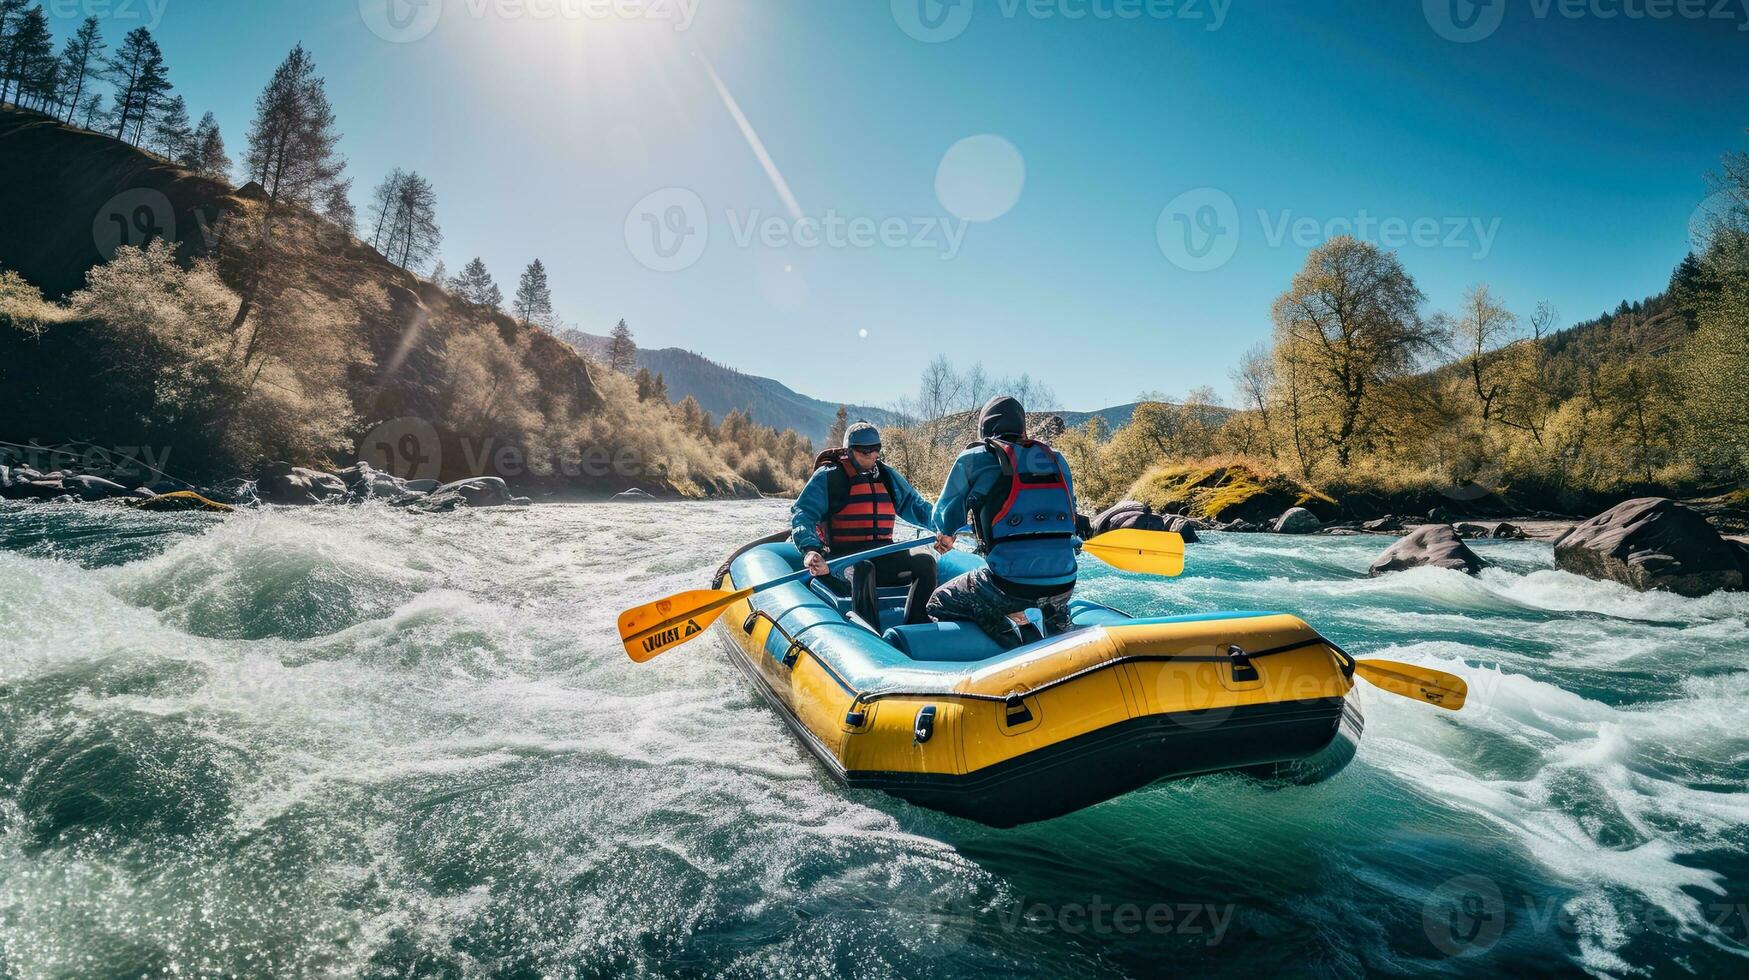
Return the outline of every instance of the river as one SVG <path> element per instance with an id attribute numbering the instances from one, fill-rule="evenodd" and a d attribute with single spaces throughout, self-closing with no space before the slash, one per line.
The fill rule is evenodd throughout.
<path id="1" fill-rule="evenodd" d="M 1470 705 L 1455 715 L 1364 688 L 1367 728 L 1354 764 L 1318 787 L 1273 789 L 1234 775 L 1163 784 L 1055 821 L 1000 832 L 833 784 L 708 636 L 641 667 L 628 663 L 613 634 L 619 609 L 701 584 L 733 545 L 781 525 L 781 502 L 558 506 L 426 516 L 374 506 L 170 516 L 92 506 L 0 504 L 0 977 L 195 975 L 545 976 L 1018 976 L 1317 973 L 1742 974 L 1749 950 L 1749 595 L 1646 595 L 1556 572 L 1546 543 L 1478 542 L 1493 566 L 1477 579 L 1430 568 L 1369 581 L 1364 570 L 1386 539 L 1217 534 L 1191 547 L 1184 577 L 1152 581 L 1089 566 L 1080 593 L 1143 615 L 1262 608 L 1297 613 L 1354 653 L 1433 665 L 1470 679 Z"/>

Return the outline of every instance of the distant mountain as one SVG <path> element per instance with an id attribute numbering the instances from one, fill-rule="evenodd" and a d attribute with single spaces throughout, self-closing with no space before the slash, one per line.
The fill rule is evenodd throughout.
<path id="1" fill-rule="evenodd" d="M 1130 422 L 1136 408 L 1142 403 L 1136 402 L 1089 412 L 1079 412 L 1061 411 L 1050 413 L 1063 419 L 1065 426 L 1069 428 L 1078 428 L 1083 426 L 1094 417 L 1101 417 L 1112 432 Z M 1214 426 L 1223 425 L 1236 411 L 1232 409 L 1215 406 L 1207 406 L 1202 410 L 1205 421 Z"/>
<path id="2" fill-rule="evenodd" d="M 717 419 L 736 409 L 746 410 L 756 422 L 780 429 L 792 428 L 822 447 L 834 419 L 838 404 L 800 394 L 773 379 L 746 374 L 692 352 L 674 348 L 652 349 L 638 348 L 639 366 L 664 376 L 670 397 L 676 402 L 690 394 Z M 1068 428 L 1079 428 L 1098 415 L 1112 431 L 1128 423 L 1138 403 L 1130 403 L 1089 412 L 1054 411 L 1045 414 L 1061 417 Z M 560 330 L 557 336 L 598 361 L 605 361 L 609 338 L 576 330 Z M 897 424 L 897 417 L 888 410 L 867 406 L 850 405 L 847 410 L 851 419 L 865 418 L 879 425 Z M 1231 410 L 1211 408 L 1212 422 L 1221 423 L 1231 414 Z"/>
<path id="3" fill-rule="evenodd" d="M 677 402 L 690 394 L 718 420 L 731 411 L 745 410 L 755 422 L 779 429 L 792 428 L 822 448 L 835 419 L 838 403 L 825 401 L 798 393 L 771 378 L 749 375 L 691 352 L 675 348 L 650 349 L 638 348 L 639 366 L 664 376 L 669 396 Z M 574 330 L 560 331 L 559 337 L 598 361 L 605 360 L 609 338 Z M 849 419 L 865 418 L 881 426 L 893 423 L 893 413 L 870 406 L 848 405 Z"/>

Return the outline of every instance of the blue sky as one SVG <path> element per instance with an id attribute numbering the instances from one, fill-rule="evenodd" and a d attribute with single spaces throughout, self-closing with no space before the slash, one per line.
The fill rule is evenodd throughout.
<path id="1" fill-rule="evenodd" d="M 1749 0 L 1532 0 L 1495 8 L 1458 0 L 958 0 L 534 0 L 256 0 L 49 0 L 62 37 L 85 12 L 104 14 L 109 41 L 151 22 L 193 115 L 215 111 L 238 157 L 255 95 L 292 43 L 305 43 L 329 83 L 359 204 L 392 166 L 422 171 L 438 188 L 450 270 L 479 254 L 508 291 L 530 258 L 546 261 L 562 317 L 596 334 L 625 317 L 644 346 L 680 346 L 826 399 L 884 405 L 908 391 L 933 355 L 1048 379 L 1064 408 L 1089 409 L 1209 383 L 1225 394 L 1232 364 L 1269 334 L 1268 310 L 1318 239 L 1368 219 L 1367 235 L 1395 247 L 1436 310 L 1453 308 L 1467 286 L 1484 281 L 1523 314 L 1546 298 L 1571 322 L 1660 290 L 1688 245 L 1688 225 L 1721 154 L 1749 147 Z"/>

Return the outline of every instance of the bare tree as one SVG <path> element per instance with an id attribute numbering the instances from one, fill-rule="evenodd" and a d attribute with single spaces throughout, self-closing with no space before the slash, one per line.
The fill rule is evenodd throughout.
<path id="1" fill-rule="evenodd" d="M 1275 384 L 1275 370 L 1268 346 L 1261 343 L 1248 350 L 1231 376 L 1241 404 L 1245 407 L 1256 412 L 1266 448 L 1271 459 L 1278 459 L 1278 454 L 1270 413 L 1271 392 Z"/>
<path id="2" fill-rule="evenodd" d="M 1421 355 L 1436 349 L 1441 335 L 1437 325 L 1424 321 L 1418 311 L 1425 297 L 1394 255 L 1350 236 L 1339 236 L 1313 250 L 1288 291 L 1277 300 L 1272 311 L 1279 345 L 1291 346 L 1319 383 L 1307 389 L 1327 407 L 1320 425 L 1320 437 L 1334 450 L 1339 467 L 1348 467 L 1358 446 L 1370 438 L 1377 400 L 1386 383 L 1415 369 Z"/>

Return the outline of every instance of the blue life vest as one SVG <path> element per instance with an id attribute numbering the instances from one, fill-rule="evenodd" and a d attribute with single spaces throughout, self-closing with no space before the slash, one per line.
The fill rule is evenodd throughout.
<path id="1" fill-rule="evenodd" d="M 987 555 L 991 570 L 998 577 L 1024 584 L 1046 582 L 1072 585 L 1077 573 L 1073 539 L 1076 528 L 1074 503 L 1058 455 L 1047 444 L 1032 440 L 1011 441 L 999 438 L 985 439 L 984 448 L 996 457 L 1001 468 L 1000 477 L 986 494 L 969 501 L 971 522 L 978 540 L 980 553 Z"/>

